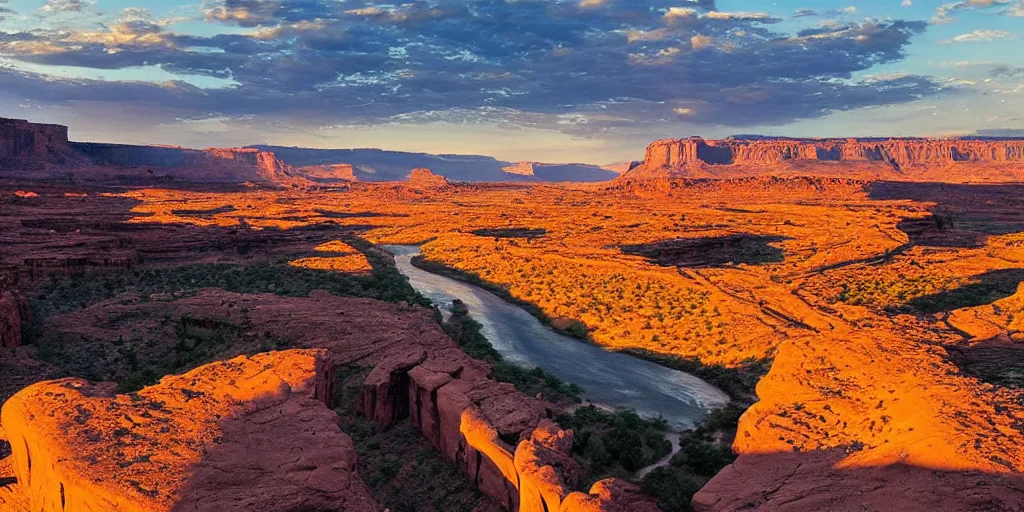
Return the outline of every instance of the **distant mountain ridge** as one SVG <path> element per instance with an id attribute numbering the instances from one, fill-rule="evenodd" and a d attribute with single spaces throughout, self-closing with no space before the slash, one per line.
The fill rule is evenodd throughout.
<path id="1" fill-rule="evenodd" d="M 556 182 L 566 181 L 587 182 L 607 181 L 617 177 L 618 173 L 590 164 L 549 164 L 533 162 L 509 162 L 482 155 L 436 154 L 394 151 L 370 148 L 354 149 L 321 149 L 264 145 L 254 145 L 249 147 L 272 152 L 285 163 L 299 168 L 306 167 L 343 164 L 352 164 L 356 178 L 360 181 L 397 181 L 405 179 L 412 168 L 428 168 L 437 174 L 456 181 L 485 182 L 533 181 Z"/>

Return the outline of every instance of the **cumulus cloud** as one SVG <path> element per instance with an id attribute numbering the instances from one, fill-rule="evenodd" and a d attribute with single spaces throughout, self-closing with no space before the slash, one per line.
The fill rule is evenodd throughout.
<path id="1" fill-rule="evenodd" d="M 48 0 L 39 10 L 45 13 L 52 14 L 71 12 L 82 12 L 86 7 L 86 3 L 81 0 Z"/>
<path id="2" fill-rule="evenodd" d="M 1009 8 L 1002 12 L 1003 15 L 1017 17 L 1024 17 L 1024 1 L 1020 1 L 1008 7 Z"/>
<path id="3" fill-rule="evenodd" d="M 912 7 L 913 3 L 912 0 L 902 0 L 901 5 L 901 7 Z"/>
<path id="4" fill-rule="evenodd" d="M 232 80 L 230 88 L 202 88 L 178 81 L 159 84 L 77 80 L 73 82 L 7 69 L 0 78 L 0 90 L 39 102 L 132 102 L 151 106 L 175 118 L 261 116 L 325 124 L 374 124 L 449 119 L 546 127 L 584 136 L 678 121 L 682 108 L 688 120 L 709 125 L 781 124 L 859 107 L 907 102 L 943 91 L 943 85 L 929 78 L 913 75 L 858 81 L 851 78 L 878 65 L 901 60 L 912 38 L 926 29 L 926 23 L 895 20 L 869 20 L 788 32 L 775 30 L 777 19 L 766 13 L 718 11 L 712 0 L 666 2 L 661 0 L 543 2 L 532 0 L 431 0 L 402 4 L 355 0 L 222 0 L 205 8 L 202 19 L 213 26 L 233 26 L 218 35 L 201 36 L 175 31 L 177 20 L 156 18 L 144 10 L 125 11 L 101 25 L 0 34 L 0 57 L 36 65 L 69 65 L 99 69 L 158 66 L 167 73 Z"/>
<path id="5" fill-rule="evenodd" d="M 999 40 L 1013 39 L 1015 37 L 1010 33 L 1005 31 L 985 29 L 979 29 L 969 33 L 962 34 L 946 40 L 942 41 L 943 44 L 960 43 L 966 43 L 987 42 Z"/>
<path id="6" fill-rule="evenodd" d="M 948 24 L 955 21 L 954 14 L 958 12 L 976 9 L 983 9 L 1000 6 L 1004 6 L 1011 3 L 1011 0 L 961 0 L 955 2 L 945 3 L 936 8 L 936 14 L 931 18 L 931 23 L 936 24 Z"/>

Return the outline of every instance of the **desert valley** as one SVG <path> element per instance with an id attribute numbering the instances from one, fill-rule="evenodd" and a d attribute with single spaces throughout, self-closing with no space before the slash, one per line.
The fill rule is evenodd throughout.
<path id="1" fill-rule="evenodd" d="M 492 162 L 473 175 L 475 158 L 265 148 L 195 149 L 69 142 L 67 127 L 0 119 L 0 511 L 435 511 L 498 512 L 812 510 L 1016 511 L 1024 504 L 1024 139 L 670 139 L 651 142 L 642 160 L 617 166 Z"/>

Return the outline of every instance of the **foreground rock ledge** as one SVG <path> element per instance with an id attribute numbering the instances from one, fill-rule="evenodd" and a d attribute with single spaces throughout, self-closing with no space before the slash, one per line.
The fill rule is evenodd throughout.
<path id="1" fill-rule="evenodd" d="M 94 384 L 75 378 L 37 383 L 19 392 L 4 405 L 0 420 L 12 446 L 17 495 L 29 510 L 75 512 L 241 510 L 265 511 L 310 510 L 377 511 L 377 507 L 356 471 L 356 453 L 351 439 L 337 428 L 336 415 L 324 405 L 332 374 L 326 350 L 293 350 L 237 358 L 207 365 L 182 375 L 165 377 L 158 384 L 129 395 L 115 395 L 111 384 Z"/>

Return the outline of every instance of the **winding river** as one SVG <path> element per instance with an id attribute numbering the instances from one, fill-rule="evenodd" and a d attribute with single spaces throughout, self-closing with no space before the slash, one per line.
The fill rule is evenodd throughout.
<path id="1" fill-rule="evenodd" d="M 626 355 L 612 352 L 558 333 L 544 325 L 525 310 L 477 286 L 419 269 L 411 264 L 412 257 L 419 254 L 419 246 L 386 245 L 381 247 L 394 254 L 398 270 L 408 277 L 412 286 L 443 310 L 450 308 L 454 298 L 461 299 L 468 307 L 470 316 L 483 325 L 482 332 L 506 361 L 529 367 L 538 366 L 568 382 L 583 387 L 587 399 L 597 404 L 619 408 L 632 408 L 645 417 L 664 417 L 674 431 L 689 428 L 705 417 L 709 410 L 727 404 L 728 396 L 707 382 L 689 374 Z"/>

